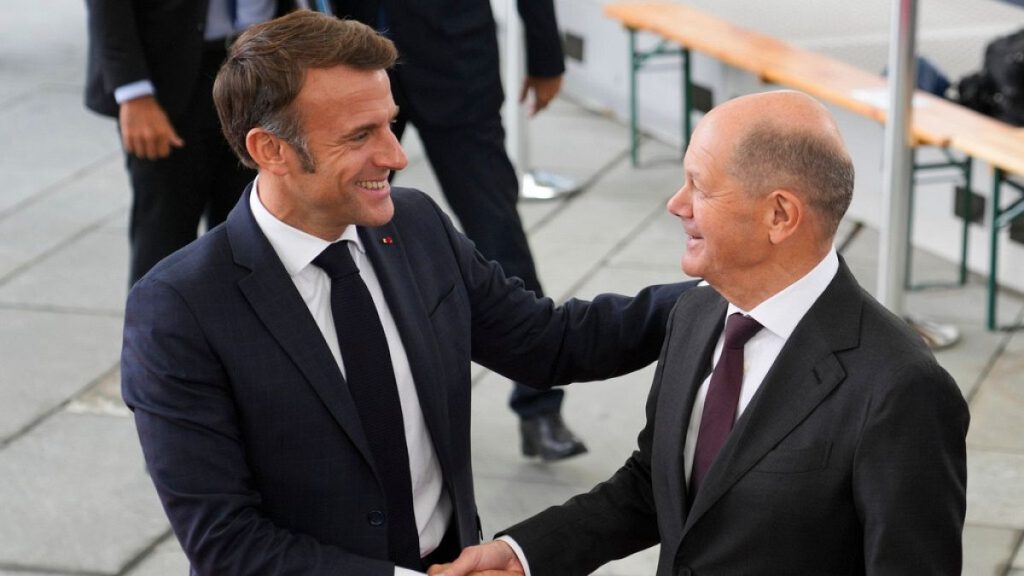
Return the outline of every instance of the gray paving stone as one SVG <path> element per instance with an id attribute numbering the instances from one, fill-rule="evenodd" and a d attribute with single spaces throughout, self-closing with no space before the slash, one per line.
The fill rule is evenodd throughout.
<path id="1" fill-rule="evenodd" d="M 1012 570 L 1017 570 L 1024 573 L 1024 540 L 1018 540 L 1018 547 L 1011 564 Z"/>
<path id="2" fill-rule="evenodd" d="M 979 379 L 998 353 L 1001 344 L 1006 338 L 1005 334 L 987 331 L 976 318 L 964 319 L 962 311 L 957 311 L 958 308 L 971 307 L 965 304 L 965 293 L 980 293 L 984 290 L 975 286 L 958 292 L 943 295 L 923 293 L 911 295 L 907 303 L 911 310 L 927 310 L 935 312 L 917 312 L 921 317 L 955 326 L 960 330 L 960 340 L 954 346 L 934 352 L 937 360 L 955 379 L 965 397 L 973 398 L 982 383 Z M 932 300 L 925 305 L 919 306 L 926 297 Z M 972 411 L 976 403 L 972 401 Z M 979 312 L 979 319 L 983 313 Z"/>
<path id="3" fill-rule="evenodd" d="M 126 576 L 154 576 L 183 575 L 189 573 L 189 563 L 178 542 L 173 535 L 170 535 L 161 543 L 135 567 L 126 573 Z"/>
<path id="4" fill-rule="evenodd" d="M 117 362 L 120 352 L 120 336 L 122 322 L 120 318 L 6 309 L 0 309 L 0 390 L 0 439 L 6 438 L 63 402 L 110 369 Z"/>
<path id="5" fill-rule="evenodd" d="M 598 181 L 586 191 L 586 195 L 616 198 L 623 200 L 649 200 L 660 204 L 663 209 L 667 201 L 682 186 L 682 160 L 673 156 L 665 160 L 649 165 L 643 165 L 638 168 L 632 167 L 628 159 L 624 159 L 611 167 L 605 167 L 606 171 Z M 672 149 L 662 144 L 654 142 L 644 146 L 670 154 Z"/>
<path id="6" fill-rule="evenodd" d="M 127 244 L 128 232 L 128 228 L 130 209 L 129 203 L 125 201 L 123 209 L 117 211 L 112 215 L 107 217 L 99 227 L 100 230 L 113 231 L 120 233 Z M 128 193 L 127 188 L 125 188 L 125 193 Z"/>
<path id="7" fill-rule="evenodd" d="M 115 573 L 168 528 L 150 481 L 145 472 L 134 428 L 130 419 L 62 413 L 51 418 L 30 433 L 5 447 L 0 454 L 0 497 L 4 502 L 4 520 L 0 525 L 0 563 L 38 567 L 44 570 Z"/>
<path id="8" fill-rule="evenodd" d="M 58 183 L 105 158 L 118 154 L 118 141 L 113 121 L 86 113 L 81 105 L 82 95 L 77 87 L 47 90 L 30 98 L 17 100 L 4 110 L 0 110 L 0 121 L 4 137 L 0 142 L 0 172 L 15 175 L 14 186 L 5 186 L 5 193 L 0 201 L 0 213 L 41 190 Z M 35 146 L 23 145 L 38 138 L 46 134 L 45 154 Z"/>
<path id="9" fill-rule="evenodd" d="M 622 125 L 609 122 L 602 116 L 565 102 L 556 101 L 555 105 L 526 122 L 526 128 L 530 143 L 528 154 L 529 164 L 523 168 L 549 171 L 575 180 L 580 184 L 584 184 L 600 169 L 628 152 L 629 141 L 628 130 Z"/>
<path id="10" fill-rule="evenodd" d="M 589 447 L 594 444 L 590 453 L 548 466 L 536 460 L 528 460 L 521 455 L 517 419 L 507 407 L 507 399 L 510 388 L 508 380 L 490 372 L 474 385 L 472 434 L 474 479 L 492 479 L 517 483 L 522 482 L 560 486 L 572 491 L 570 495 L 589 487 L 604 479 L 619 465 L 616 461 L 603 466 L 596 451 L 604 447 L 581 429 L 587 425 L 583 418 L 578 418 L 575 405 L 592 401 L 592 390 L 585 392 L 580 388 L 593 386 L 598 383 L 579 384 L 568 387 L 562 412 L 566 423 L 580 434 Z M 500 499 L 506 495 L 501 491 L 477 489 L 478 501 Z"/>
<path id="11" fill-rule="evenodd" d="M 60 309 L 79 309 L 118 315 L 123 313 L 128 281 L 128 239 L 122 230 L 99 228 L 88 233 L 44 259 L 36 260 L 32 266 L 0 287 L 0 303 L 15 305 L 26 305 L 48 307 Z"/>
<path id="12" fill-rule="evenodd" d="M 30 264 L 33 260 L 70 241 L 89 229 L 105 224 L 108 219 L 119 216 L 130 202 L 128 181 L 118 156 L 84 173 L 75 176 L 52 191 L 38 197 L 32 202 L 19 208 L 16 213 L 0 216 L 0 282 L 14 271 Z"/>
<path id="13" fill-rule="evenodd" d="M 969 445 L 973 447 L 1011 451 L 1024 455 L 1024 334 L 1018 333 L 1012 337 L 1004 353 L 996 361 L 979 390 L 971 405 L 972 423 L 968 438 Z"/>
<path id="14" fill-rule="evenodd" d="M 643 268 L 655 271 L 663 271 L 670 270 L 682 276 L 681 260 L 685 250 L 685 235 L 679 220 L 666 212 L 665 214 L 655 216 L 646 227 L 638 231 L 621 250 L 614 255 L 610 261 L 610 265 L 617 268 Z"/>
<path id="15" fill-rule="evenodd" d="M 1008 562 L 1020 537 L 1020 532 L 1016 530 L 993 528 L 968 524 L 964 529 L 963 540 L 963 546 L 964 556 L 962 573 L 971 576 L 1001 576 L 1007 568 Z"/>
<path id="16" fill-rule="evenodd" d="M 72 399 L 65 408 L 67 412 L 77 414 L 92 414 L 131 417 L 131 412 L 125 404 L 121 396 L 120 381 L 120 368 L 115 366 L 109 373 L 100 378 L 96 383 Z"/>
<path id="17" fill-rule="evenodd" d="M 27 5 L 6 11 L 4 18 L 0 23 L 0 54 L 4 55 L 0 73 L 23 79 L 67 82 L 76 85 L 82 85 L 85 68 L 85 3 L 74 0 L 53 0 L 48 2 L 45 10 Z"/>
<path id="18" fill-rule="evenodd" d="M 539 272 L 549 294 L 563 296 L 568 295 L 573 285 L 627 241 L 630 233 L 641 228 L 658 209 L 657 204 L 631 202 L 589 196 L 573 202 L 572 209 L 561 212 L 546 226 L 531 236 Z"/>
<path id="19" fill-rule="evenodd" d="M 1015 454 L 977 449 L 968 449 L 967 523 L 1000 528 L 1024 529 L 1024 481 L 1024 454 Z"/>

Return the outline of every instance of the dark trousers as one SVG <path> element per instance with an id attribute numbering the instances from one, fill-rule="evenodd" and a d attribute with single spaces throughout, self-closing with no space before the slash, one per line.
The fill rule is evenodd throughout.
<path id="1" fill-rule="evenodd" d="M 185 142 L 184 148 L 172 149 L 170 156 L 156 160 L 147 160 L 126 154 L 126 165 L 132 183 L 133 197 L 129 228 L 131 249 L 130 264 L 130 284 L 134 283 L 159 261 L 196 238 L 199 224 L 204 215 L 207 230 L 225 220 L 244 188 L 255 176 L 255 172 L 242 166 L 224 139 L 212 100 L 212 86 L 215 75 L 227 53 L 222 48 L 204 51 L 202 72 L 191 100 L 184 114 L 174 120 L 174 128 Z"/>
<path id="2" fill-rule="evenodd" d="M 391 74 L 392 88 L 401 113 L 392 127 L 400 140 L 407 121 L 416 126 L 426 153 L 443 193 L 465 233 L 476 245 L 481 254 L 500 263 L 507 276 L 518 276 L 528 288 L 539 296 L 543 295 L 533 259 L 517 208 L 518 194 L 518 180 L 504 145 L 505 135 L 498 108 L 480 122 L 455 126 L 433 125 L 416 116 L 398 76 Z M 563 390 L 536 390 L 516 383 L 510 398 L 510 406 L 521 419 L 560 410 Z"/>

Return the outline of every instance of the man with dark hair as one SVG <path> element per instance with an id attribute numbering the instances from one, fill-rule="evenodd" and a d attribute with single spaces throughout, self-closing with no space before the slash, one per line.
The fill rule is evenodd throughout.
<path id="1" fill-rule="evenodd" d="M 682 296 L 674 310 L 647 406 L 647 424 L 638 437 L 638 449 L 610 479 L 590 491 L 508 529 L 501 540 L 465 550 L 453 565 L 434 567 L 429 573 L 456 576 L 492 569 L 488 574 L 583 575 L 604 563 L 661 543 L 657 576 L 721 574 L 960 575 L 962 559 L 961 536 L 965 513 L 967 406 L 956 385 L 910 328 L 863 292 L 833 247 L 834 234 L 853 194 L 853 166 L 828 110 L 807 96 L 796 92 L 774 92 L 737 98 L 712 110 L 695 130 L 684 161 L 684 184 L 667 206 L 681 221 L 687 238 L 682 270 L 709 283 Z"/>
<path id="2" fill-rule="evenodd" d="M 222 225 L 160 263 L 131 290 L 126 310 L 122 367 L 122 393 L 134 415 L 147 466 L 177 537 L 197 574 L 400 575 L 456 556 L 460 548 L 480 541 L 470 458 L 470 365 L 473 360 L 508 377 L 541 386 L 614 376 L 651 363 L 658 353 L 670 307 L 688 284 L 650 287 L 633 298 L 612 295 L 557 305 L 536 296 L 481 256 L 423 192 L 389 187 L 389 174 L 406 166 L 406 158 L 389 126 L 397 113 L 386 71 L 397 58 L 393 43 L 363 24 L 302 11 L 250 29 L 237 40 L 215 83 L 214 97 L 228 142 L 246 164 L 257 167 L 258 176 Z"/>
<path id="3" fill-rule="evenodd" d="M 423 3 L 404 0 L 332 0 L 333 8 L 338 17 L 352 17 L 380 30 L 395 42 L 401 62 L 389 71 L 392 93 L 401 111 L 392 126 L 400 140 L 408 122 L 414 125 L 445 197 L 465 233 L 485 257 L 498 261 L 507 275 L 521 278 L 526 288 L 543 297 L 542 287 L 517 208 L 519 189 L 516 173 L 507 153 L 500 109 L 504 100 L 501 82 L 496 25 L 490 0 L 431 0 Z M 553 0 L 519 0 L 516 4 L 523 24 L 526 56 L 526 77 L 519 93 L 521 101 L 532 95 L 531 109 L 534 114 L 546 108 L 560 90 L 565 67 Z M 522 453 L 551 462 L 587 452 L 585 444 L 567 427 L 561 415 L 564 391 L 557 389 L 538 390 L 514 382 L 508 405 L 519 416 Z"/>
<path id="4" fill-rule="evenodd" d="M 129 278 L 132 285 L 161 259 L 195 239 L 201 219 L 208 229 L 222 222 L 255 172 L 241 165 L 223 140 L 211 96 L 212 82 L 232 40 L 248 26 L 270 19 L 293 7 L 289 0 L 163 0 L 156 2 L 126 2 L 114 0 L 87 0 L 89 43 L 85 99 L 88 109 L 117 119 L 133 194 L 129 226 L 131 248 Z"/>

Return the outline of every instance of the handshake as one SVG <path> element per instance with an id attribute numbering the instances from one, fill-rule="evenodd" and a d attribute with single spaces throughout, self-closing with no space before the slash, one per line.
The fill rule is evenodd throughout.
<path id="1" fill-rule="evenodd" d="M 506 542 L 502 540 L 496 540 L 484 544 L 473 546 L 463 549 L 459 557 L 449 564 L 432 565 L 428 571 L 428 576 L 523 576 L 526 571 L 512 547 Z"/>

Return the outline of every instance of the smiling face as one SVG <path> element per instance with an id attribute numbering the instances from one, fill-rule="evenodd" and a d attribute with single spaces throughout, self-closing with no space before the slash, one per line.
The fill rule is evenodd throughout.
<path id="1" fill-rule="evenodd" d="M 693 135 L 684 160 L 684 185 L 668 202 L 668 210 L 681 219 L 686 236 L 686 250 L 682 259 L 682 269 L 689 276 L 702 278 L 715 287 L 756 282 L 757 274 L 766 261 L 770 245 L 766 223 L 771 217 L 764 200 L 745 188 L 744 184 L 731 175 L 727 169 L 739 137 L 738 130 L 720 120 L 720 115 L 714 111 L 703 119 Z"/>
<path id="2" fill-rule="evenodd" d="M 407 158 L 389 126 L 397 114 L 386 72 L 382 70 L 366 71 L 343 66 L 308 70 L 301 89 L 291 106 L 297 111 L 307 149 L 314 169 L 310 172 L 295 147 L 285 143 L 285 162 L 278 179 L 279 185 L 260 187 L 261 199 L 271 213 L 287 224 L 327 240 L 335 240 L 349 225 L 380 226 L 390 221 L 394 210 L 388 178 L 392 171 L 401 170 L 407 165 Z"/>

